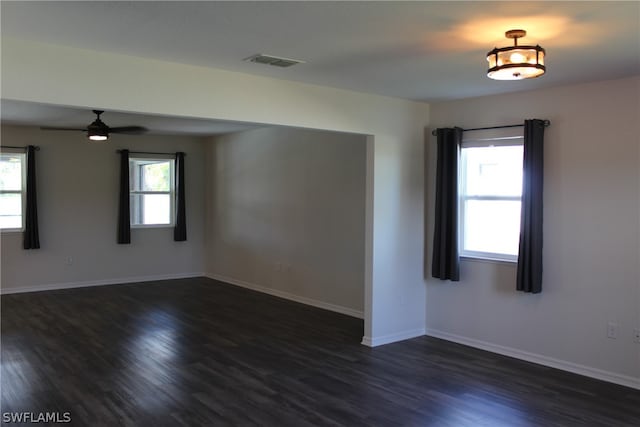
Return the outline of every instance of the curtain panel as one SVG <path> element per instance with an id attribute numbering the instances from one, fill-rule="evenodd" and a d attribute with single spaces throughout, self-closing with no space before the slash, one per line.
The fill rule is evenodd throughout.
<path id="1" fill-rule="evenodd" d="M 120 172 L 119 195 L 118 225 L 117 244 L 131 244 L 130 209 L 130 196 L 129 173 L 129 150 L 120 150 Z"/>
<path id="2" fill-rule="evenodd" d="M 542 289 L 542 276 L 543 264 L 542 259 L 543 237 L 543 148 L 545 124 L 543 120 L 535 119 L 525 121 L 524 133 L 523 182 L 520 235 L 517 274 L 517 290 L 530 293 L 540 293 Z"/>
<path id="3" fill-rule="evenodd" d="M 174 241 L 187 241 L 186 219 L 185 196 L 184 160 L 184 152 L 177 152 L 175 160 L 175 180 L 176 202 L 176 221 L 174 229 Z"/>
<path id="4" fill-rule="evenodd" d="M 38 223 L 37 206 L 36 175 L 36 169 L 35 146 L 29 145 L 27 148 L 26 192 L 25 221 L 25 227 L 23 235 L 23 249 L 39 249 L 40 247 Z"/>
<path id="5" fill-rule="evenodd" d="M 458 159 L 463 129 L 457 128 L 437 128 L 437 155 L 435 217 L 432 266 L 432 276 L 444 280 L 459 281 L 458 217 Z"/>

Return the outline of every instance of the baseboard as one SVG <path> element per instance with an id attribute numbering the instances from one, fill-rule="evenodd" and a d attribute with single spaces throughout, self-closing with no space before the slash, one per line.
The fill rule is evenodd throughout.
<path id="1" fill-rule="evenodd" d="M 562 360 L 509 347 L 502 346 L 487 342 L 427 328 L 426 335 L 484 350 L 503 355 L 546 366 L 601 380 L 616 384 L 625 386 L 636 389 L 640 389 L 640 378 L 623 375 Z"/>
<path id="2" fill-rule="evenodd" d="M 0 295 L 34 292 L 56 290 L 87 287 L 113 285 L 142 282 L 201 277 L 206 275 L 200 272 L 198 273 L 183 273 L 148 276 L 141 276 L 110 279 L 105 279 L 89 281 L 74 282 L 47 284 L 43 285 L 11 288 L 0 288 Z"/>
<path id="3" fill-rule="evenodd" d="M 207 273 L 205 276 L 214 280 L 249 289 L 274 296 L 300 303 L 335 312 L 362 319 L 365 317 L 363 312 L 346 307 L 292 294 L 284 291 L 274 289 L 248 282 L 217 274 L 211 273 Z"/>
<path id="4" fill-rule="evenodd" d="M 364 336 L 361 343 L 366 346 L 373 347 L 379 346 L 392 343 L 409 339 L 414 338 L 425 335 L 425 328 L 420 328 L 387 335 L 374 337 Z"/>

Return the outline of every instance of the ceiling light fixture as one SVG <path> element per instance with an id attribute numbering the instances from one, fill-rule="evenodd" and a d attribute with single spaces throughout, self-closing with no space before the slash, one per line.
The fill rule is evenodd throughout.
<path id="1" fill-rule="evenodd" d="M 95 132 L 90 131 L 89 130 L 88 135 L 89 140 L 94 141 L 106 141 L 108 138 L 108 133 L 103 134 L 99 131 Z"/>
<path id="2" fill-rule="evenodd" d="M 518 46 L 518 39 L 526 36 L 526 30 L 515 29 L 505 32 L 506 37 L 514 40 L 514 45 L 509 47 L 495 48 L 487 54 L 487 60 L 489 63 L 489 68 L 487 72 L 487 77 L 497 80 L 519 80 L 538 77 L 542 75 L 546 72 L 545 61 L 545 49 L 538 45 L 534 46 Z"/>
<path id="3" fill-rule="evenodd" d="M 109 128 L 105 123 L 101 121 L 100 116 L 103 112 L 99 110 L 94 110 L 94 112 L 97 116 L 96 120 L 93 121 L 87 128 L 87 135 L 89 140 L 98 142 L 107 140 L 109 136 Z"/>
<path id="4" fill-rule="evenodd" d="M 100 115 L 105 111 L 99 110 L 93 110 L 93 113 L 96 114 L 96 119 L 89 125 L 85 128 L 50 127 L 46 126 L 40 128 L 43 130 L 70 131 L 80 131 L 87 132 L 87 136 L 90 141 L 103 142 L 108 140 L 110 134 L 118 134 L 141 135 L 148 131 L 147 128 L 140 126 L 132 126 L 110 127 L 105 124 L 100 118 Z"/>

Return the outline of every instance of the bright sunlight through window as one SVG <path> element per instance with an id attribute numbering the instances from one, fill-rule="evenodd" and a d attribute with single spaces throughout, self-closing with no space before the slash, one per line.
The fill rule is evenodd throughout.
<path id="1" fill-rule="evenodd" d="M 131 225 L 139 227 L 146 226 L 169 226 L 173 225 L 174 209 L 174 173 L 173 160 L 164 159 L 132 158 L 129 163 L 130 179 L 130 199 Z"/>
<path id="2" fill-rule="evenodd" d="M 463 142 L 461 150 L 460 183 L 460 212 L 459 223 L 461 255 L 470 257 L 517 261 L 519 241 L 522 182 L 522 169 L 523 153 L 522 138 L 472 142 Z"/>
<path id="3" fill-rule="evenodd" d="M 5 230 L 23 230 L 23 215 L 25 195 L 24 196 L 25 182 L 25 161 L 26 157 L 24 153 L 2 153 L 0 156 L 0 229 Z"/>

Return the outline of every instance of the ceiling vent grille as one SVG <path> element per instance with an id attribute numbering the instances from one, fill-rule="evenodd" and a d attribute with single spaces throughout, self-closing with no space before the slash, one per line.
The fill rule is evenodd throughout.
<path id="1" fill-rule="evenodd" d="M 265 64 L 283 68 L 290 67 L 300 63 L 304 63 L 304 61 L 296 60 L 287 58 L 277 57 L 269 55 L 260 54 L 256 54 L 249 57 L 243 60 L 248 62 L 252 62 L 261 64 Z"/>

